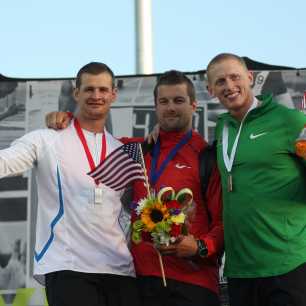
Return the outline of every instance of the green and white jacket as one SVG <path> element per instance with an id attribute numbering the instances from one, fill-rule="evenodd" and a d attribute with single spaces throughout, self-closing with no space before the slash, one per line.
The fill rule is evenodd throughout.
<path id="1" fill-rule="evenodd" d="M 295 141 L 306 123 L 306 116 L 299 111 L 286 108 L 274 101 L 271 95 L 257 96 L 259 102 L 258 106 L 249 112 L 243 124 L 231 173 L 232 177 L 233 189 L 230 193 L 227 189 L 228 183 L 228 173 L 223 159 L 222 146 L 222 138 L 224 123 L 228 124 L 228 153 L 229 155 L 240 126 L 240 122 L 236 120 L 228 113 L 221 115 L 218 121 L 216 130 L 218 166 L 221 174 L 223 192 L 225 247 L 226 252 L 225 275 L 229 277 L 245 278 L 264 277 L 287 273 L 306 261 L 306 162 L 295 156 Z"/>

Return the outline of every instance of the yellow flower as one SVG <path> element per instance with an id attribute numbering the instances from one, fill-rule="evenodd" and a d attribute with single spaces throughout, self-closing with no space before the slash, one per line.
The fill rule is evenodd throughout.
<path id="1" fill-rule="evenodd" d="M 183 224 L 185 220 L 185 215 L 182 211 L 180 214 L 171 216 L 171 221 L 174 223 L 179 224 Z"/>
<path id="2" fill-rule="evenodd" d="M 145 226 L 147 231 L 151 232 L 152 231 L 153 231 L 157 223 L 158 223 L 169 218 L 169 214 L 166 206 L 158 202 L 155 202 L 149 207 L 144 208 L 141 214 L 141 220 Z"/>

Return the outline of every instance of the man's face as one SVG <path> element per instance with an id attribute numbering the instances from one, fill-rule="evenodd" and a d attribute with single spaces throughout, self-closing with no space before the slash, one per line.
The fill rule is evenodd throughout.
<path id="1" fill-rule="evenodd" d="M 247 111 L 253 100 L 253 94 L 251 88 L 253 77 L 252 73 L 249 71 L 235 59 L 226 59 L 213 65 L 208 73 L 208 90 L 211 95 L 218 98 L 221 104 L 233 115 L 239 117 Z"/>
<path id="2" fill-rule="evenodd" d="M 79 113 L 81 117 L 88 119 L 96 120 L 101 119 L 106 117 L 108 113 L 112 103 L 116 98 L 116 90 L 112 86 L 112 80 L 111 76 L 107 73 L 103 73 L 96 75 L 85 73 L 81 77 L 81 83 L 80 88 L 76 88 L 74 94 L 75 99 L 79 108 Z"/>
<path id="3" fill-rule="evenodd" d="M 170 85 L 162 85 L 158 87 L 156 99 L 156 113 L 158 122 L 162 130 L 167 131 L 175 131 L 186 132 L 192 128 L 192 117 L 197 105 L 197 101 L 191 101 L 187 91 L 187 85 L 183 83 L 184 84 Z"/>

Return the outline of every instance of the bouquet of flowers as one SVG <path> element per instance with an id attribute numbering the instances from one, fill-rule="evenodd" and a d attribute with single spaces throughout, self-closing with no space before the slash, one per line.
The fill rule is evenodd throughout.
<path id="1" fill-rule="evenodd" d="M 193 210 L 193 195 L 191 190 L 187 188 L 182 189 L 176 194 L 172 187 L 164 187 L 156 194 L 154 193 L 145 198 L 141 199 L 137 204 L 136 209 L 136 213 L 139 217 L 132 225 L 132 241 L 137 244 L 142 241 L 143 237 L 149 235 L 155 246 L 168 245 L 175 242 L 180 235 L 186 235 L 188 231 L 187 226 L 188 221 Z"/>
<path id="2" fill-rule="evenodd" d="M 306 126 L 305 124 L 304 128 L 300 134 L 297 140 L 296 141 L 295 145 L 296 149 L 296 154 L 301 157 L 305 159 L 306 159 Z"/>

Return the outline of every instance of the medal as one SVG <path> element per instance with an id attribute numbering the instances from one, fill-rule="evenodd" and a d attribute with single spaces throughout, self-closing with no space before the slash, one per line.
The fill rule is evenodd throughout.
<path id="1" fill-rule="evenodd" d="M 99 205 L 102 204 L 103 200 L 102 202 L 103 199 L 102 194 L 103 196 L 102 189 L 103 188 L 96 187 L 94 190 L 94 203 L 95 205 Z"/>
<path id="2" fill-rule="evenodd" d="M 232 177 L 231 173 L 228 174 L 228 178 L 227 182 L 228 182 L 227 186 L 227 190 L 228 192 L 232 192 L 233 190 L 233 186 Z"/>
<path id="3" fill-rule="evenodd" d="M 91 153 L 88 146 L 86 139 L 79 123 L 77 119 L 75 117 L 74 121 L 74 125 L 78 136 L 82 144 L 89 164 L 91 171 L 96 167 Z M 95 181 L 95 186 L 93 195 L 94 199 L 94 204 L 102 204 L 103 199 L 102 188 L 98 186 L 99 182 Z M 100 164 L 106 157 L 106 138 L 105 133 L 103 133 L 102 138 L 102 143 L 100 159 Z"/>
<path id="4" fill-rule="evenodd" d="M 249 112 L 255 108 L 258 104 L 258 101 L 255 97 L 251 106 L 248 111 L 247 111 L 240 124 L 238 132 L 236 136 L 231 150 L 230 155 L 228 155 L 229 135 L 229 128 L 227 122 L 225 122 L 223 127 L 222 134 L 222 149 L 223 159 L 227 172 L 228 175 L 227 180 L 227 191 L 232 193 L 233 189 L 233 185 L 232 170 L 235 157 L 237 149 L 241 131 L 244 124 L 244 122 Z"/>

